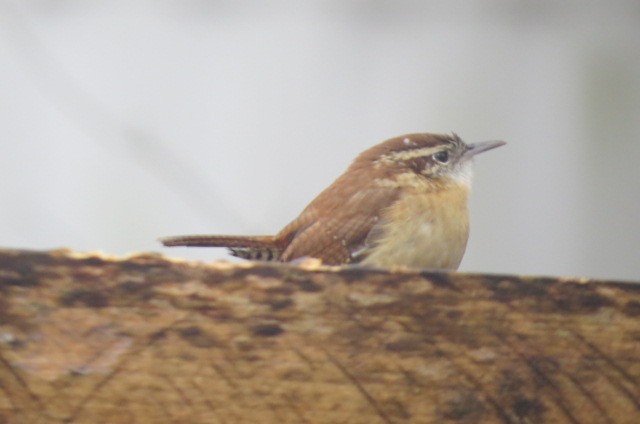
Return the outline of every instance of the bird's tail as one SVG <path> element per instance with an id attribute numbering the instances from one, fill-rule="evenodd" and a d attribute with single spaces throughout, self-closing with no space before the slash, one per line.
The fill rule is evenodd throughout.
<path id="1" fill-rule="evenodd" d="M 165 246 L 171 247 L 175 246 L 198 247 L 224 247 L 228 248 L 232 255 L 245 259 L 252 260 L 258 260 L 275 261 L 279 259 L 281 252 L 273 236 L 231 236 L 209 235 L 187 235 L 183 236 L 176 236 L 161 238 L 160 242 Z"/>

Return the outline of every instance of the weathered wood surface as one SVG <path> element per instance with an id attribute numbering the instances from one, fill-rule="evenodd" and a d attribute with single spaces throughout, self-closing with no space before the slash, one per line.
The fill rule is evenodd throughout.
<path id="1" fill-rule="evenodd" d="M 446 423 L 640 423 L 640 284 L 495 276 L 281 266 L 183 262 L 152 255 L 116 259 L 61 251 L 43 252 L 0 250 L 0 423 Z"/>

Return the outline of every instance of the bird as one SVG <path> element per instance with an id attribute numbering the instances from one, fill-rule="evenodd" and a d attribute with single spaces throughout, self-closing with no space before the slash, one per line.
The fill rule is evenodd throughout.
<path id="1" fill-rule="evenodd" d="M 234 257 L 257 261 L 290 262 L 307 258 L 316 258 L 326 265 L 358 264 L 373 267 L 403 267 L 442 270 L 458 270 L 466 249 L 469 232 L 468 200 L 472 181 L 472 160 L 477 154 L 504 145 L 505 141 L 487 141 L 468 145 L 456 134 L 414 133 L 391 138 L 366 150 L 356 157 L 346 171 L 307 205 L 299 215 L 275 235 L 260 236 L 226 235 L 191 235 L 166 237 L 159 240 L 165 246 L 226 247 Z"/>

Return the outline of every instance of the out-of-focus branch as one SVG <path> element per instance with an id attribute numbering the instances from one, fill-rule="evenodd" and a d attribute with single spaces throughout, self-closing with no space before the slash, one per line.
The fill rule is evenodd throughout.
<path id="1" fill-rule="evenodd" d="M 414 423 L 577 422 L 630 423 L 640 420 L 640 285 L 631 283 L 417 272 L 273 265 L 184 262 L 147 254 L 121 259 L 63 251 L 47 252 L 0 250 L 0 422 L 21 423 L 171 422 L 286 423 Z"/>

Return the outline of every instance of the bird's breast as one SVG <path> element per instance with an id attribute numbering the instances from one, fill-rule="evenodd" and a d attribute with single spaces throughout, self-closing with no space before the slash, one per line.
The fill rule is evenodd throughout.
<path id="1" fill-rule="evenodd" d="M 366 265 L 385 267 L 392 266 L 401 266 L 438 269 L 457 269 L 465 252 L 469 231 L 468 210 L 467 203 L 469 190 L 466 186 L 454 189 L 441 190 L 435 193 L 410 193 L 403 196 L 387 209 L 374 232 L 379 235 L 372 242 L 362 263 Z"/>

